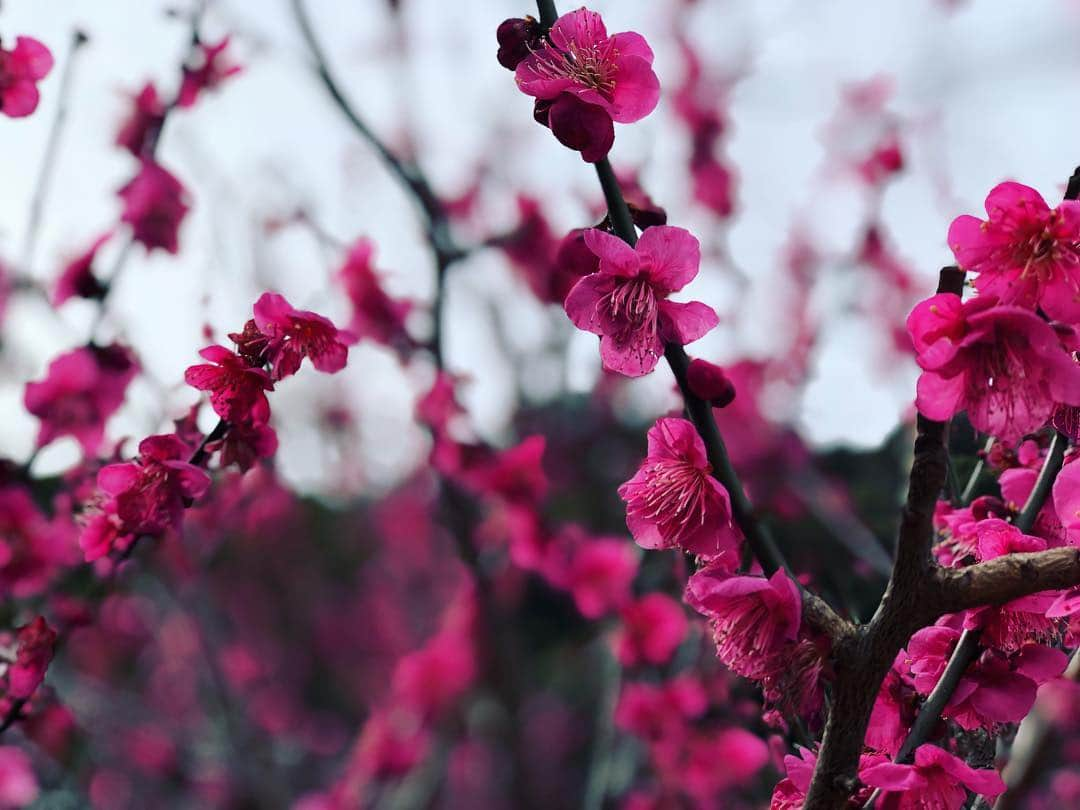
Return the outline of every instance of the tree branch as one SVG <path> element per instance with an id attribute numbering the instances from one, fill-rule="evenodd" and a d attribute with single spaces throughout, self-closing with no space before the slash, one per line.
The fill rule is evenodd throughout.
<path id="1" fill-rule="evenodd" d="M 1072 547 L 1061 547 L 1038 552 L 1010 554 L 960 569 L 939 569 L 938 574 L 944 599 L 943 614 L 988 605 L 999 605 L 1021 597 L 1048 590 L 1070 588 L 1080 583 L 1080 549 Z"/>

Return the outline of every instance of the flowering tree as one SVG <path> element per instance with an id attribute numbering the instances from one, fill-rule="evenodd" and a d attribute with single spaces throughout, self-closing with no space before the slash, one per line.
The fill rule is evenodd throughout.
<path id="1" fill-rule="evenodd" d="M 141 259 L 181 253 L 185 222 L 199 203 L 160 152 L 167 126 L 244 79 L 231 39 L 206 40 L 204 2 L 191 9 L 187 53 L 165 92 L 149 80 L 133 95 L 112 140 L 133 161 L 116 217 L 45 281 L 31 267 L 77 55 L 88 37 L 73 35 L 21 261 L 0 268 L 0 306 L 34 300 L 62 322 L 76 300 L 91 313 L 88 330 L 20 383 L 22 408 L 37 426 L 29 456 L 0 463 L 0 660 L 0 806 L 392 808 L 929 808 L 1070 806 L 1080 799 L 1075 760 L 1080 634 L 1080 396 L 1080 169 L 1054 208 L 1034 188 L 1007 181 L 988 191 L 985 217 L 958 215 L 946 231 L 952 258 L 932 291 L 894 253 L 874 205 L 846 261 L 868 271 L 860 305 L 886 340 L 890 362 L 918 365 L 913 413 L 880 449 L 862 452 L 816 449 L 770 407 L 770 392 L 805 386 L 822 324 L 810 300 L 827 258 L 797 226 L 784 253 L 786 348 L 771 358 L 695 356 L 731 314 L 684 294 L 708 262 L 742 275 L 722 246 L 670 221 L 636 172 L 615 172 L 616 124 L 645 128 L 665 93 L 690 145 L 684 166 L 692 200 L 717 225 L 733 216 L 736 173 L 724 153 L 726 91 L 673 13 L 671 37 L 684 71 L 670 91 L 645 35 L 609 32 L 599 13 L 540 2 L 495 30 L 496 59 L 533 103 L 533 119 L 594 171 L 603 203 L 564 235 L 539 200 L 520 195 L 514 224 L 494 227 L 481 214 L 485 171 L 459 196 L 438 192 L 409 147 L 381 138 L 342 88 L 303 0 L 291 0 L 292 17 L 321 92 L 413 203 L 434 283 L 427 301 L 394 294 L 368 236 L 339 241 L 304 204 L 267 223 L 263 237 L 295 229 L 311 235 L 332 259 L 330 316 L 297 307 L 268 283 L 238 318 L 191 347 L 182 407 L 163 394 L 153 429 L 121 438 L 111 429 L 147 372 L 144 351 L 109 310 L 119 283 Z M 504 260 L 558 328 L 550 354 L 565 358 L 576 326 L 603 372 L 589 394 L 519 402 L 508 443 L 489 440 L 466 404 L 468 381 L 447 358 L 449 281 L 480 253 Z M 278 398 L 318 376 L 346 377 L 364 348 L 378 347 L 410 385 L 423 454 L 400 479 L 314 498 L 279 469 Z M 829 156 L 874 202 L 905 165 L 904 142 L 881 81 L 848 88 L 826 140 L 865 125 L 870 141 Z M 27 35 L 0 51 L 0 124 L 35 114 L 54 66 L 51 48 Z M 344 393 L 320 411 L 320 444 L 340 450 L 345 479 L 354 418 Z M 634 378 L 665 376 L 662 405 L 646 416 L 620 406 Z M 66 442 L 71 463 L 43 472 L 43 457 Z"/>

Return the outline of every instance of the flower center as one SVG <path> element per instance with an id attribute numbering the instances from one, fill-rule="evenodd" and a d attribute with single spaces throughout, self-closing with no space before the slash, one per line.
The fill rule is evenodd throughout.
<path id="1" fill-rule="evenodd" d="M 660 459 L 648 467 L 644 490 L 635 511 L 665 527 L 665 533 L 679 536 L 705 524 L 706 517 L 706 477 L 710 472 L 709 468 L 701 469 L 684 461 L 668 459 Z"/>
<path id="2" fill-rule="evenodd" d="M 646 279 L 636 278 L 618 284 L 608 296 L 608 314 L 612 321 L 624 321 L 628 328 L 634 330 L 649 328 L 655 330 L 658 310 L 655 293 Z"/>
<path id="3" fill-rule="evenodd" d="M 576 43 L 570 43 L 568 50 L 564 52 L 550 47 L 540 53 L 534 68 L 538 74 L 547 78 L 566 78 L 581 86 L 595 90 L 609 102 L 612 98 L 615 86 L 616 60 L 619 52 L 609 40 L 602 43 L 583 46 Z"/>

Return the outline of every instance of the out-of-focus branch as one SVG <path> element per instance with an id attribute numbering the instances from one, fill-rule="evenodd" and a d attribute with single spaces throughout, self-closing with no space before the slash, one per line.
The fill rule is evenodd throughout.
<path id="1" fill-rule="evenodd" d="M 303 0 L 292 0 L 294 16 L 314 61 L 314 68 L 321 82 L 337 108 L 355 130 L 376 152 L 392 174 L 416 204 L 422 216 L 425 236 L 434 258 L 436 271 L 432 334 L 430 348 L 438 366 L 443 367 L 443 345 L 445 292 L 445 276 L 451 265 L 465 257 L 469 252 L 456 243 L 450 231 L 448 215 L 443 204 L 418 164 L 395 153 L 373 130 L 350 102 L 331 72 L 327 57 L 317 37 Z"/>
<path id="2" fill-rule="evenodd" d="M 69 107 L 69 99 L 79 51 L 90 40 L 80 28 L 73 31 L 67 59 L 62 75 L 58 94 L 56 111 L 49 133 L 33 197 L 31 203 L 28 223 L 21 256 L 21 274 L 28 274 L 32 272 L 36 246 L 40 230 L 44 207 L 47 200 L 57 161 L 58 152 L 68 115 Z"/>

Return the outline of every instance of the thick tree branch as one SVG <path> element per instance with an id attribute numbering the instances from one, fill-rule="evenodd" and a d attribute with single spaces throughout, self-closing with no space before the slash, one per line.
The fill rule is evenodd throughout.
<path id="1" fill-rule="evenodd" d="M 950 613 L 986 605 L 997 605 L 1042 591 L 1069 588 L 1080 583 L 1080 549 L 1072 547 L 1061 547 L 1038 552 L 1010 554 L 960 569 L 942 569 L 938 572 L 943 598 L 942 613 Z"/>

